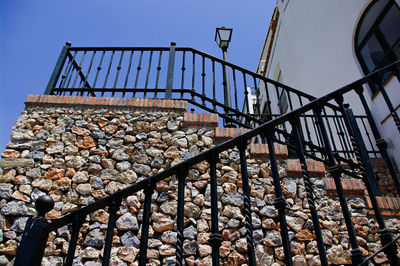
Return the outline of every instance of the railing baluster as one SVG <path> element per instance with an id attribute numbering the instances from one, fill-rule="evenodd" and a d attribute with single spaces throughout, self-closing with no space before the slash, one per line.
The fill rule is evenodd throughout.
<path id="1" fill-rule="evenodd" d="M 182 65 L 181 69 L 182 73 L 181 82 L 181 88 L 183 91 L 184 87 L 184 77 L 186 68 L 185 67 L 185 63 L 186 51 L 183 51 L 182 60 Z M 181 99 L 183 99 L 184 94 L 182 90 L 181 95 Z"/>
<path id="2" fill-rule="evenodd" d="M 147 186 L 146 186 L 144 190 L 145 196 L 144 208 L 143 213 L 143 219 L 141 233 L 140 247 L 139 258 L 139 265 L 142 266 L 146 265 L 147 259 L 147 248 L 149 233 L 149 226 L 151 202 L 151 198 L 154 191 L 154 185 L 150 183 L 150 180 Z"/>
<path id="3" fill-rule="evenodd" d="M 121 198 L 117 196 L 113 198 L 111 203 L 109 207 L 109 217 L 108 222 L 107 231 L 104 248 L 102 265 L 105 266 L 109 265 L 111 251 L 112 243 L 116 221 L 116 213 L 120 207 L 121 203 Z"/>
<path id="4" fill-rule="evenodd" d="M 129 61 L 127 72 L 125 79 L 124 86 L 123 88 L 125 89 L 127 86 L 128 81 L 131 67 L 132 63 L 132 59 L 134 54 L 134 51 L 131 51 Z M 122 97 L 125 97 L 125 91 L 123 91 Z"/>
<path id="5" fill-rule="evenodd" d="M 308 203 L 310 211 L 314 229 L 316 237 L 317 243 L 320 259 L 322 265 L 328 265 L 328 262 L 324 245 L 324 241 L 323 241 L 321 229 L 319 221 L 316 207 L 314 201 L 314 196 L 311 182 L 309 173 L 307 167 L 307 163 L 305 158 L 303 146 L 299 130 L 299 123 L 298 118 L 291 121 L 292 129 L 293 130 L 297 153 L 300 160 L 301 168 L 307 196 Z"/>
<path id="6" fill-rule="evenodd" d="M 117 67 L 117 71 L 113 87 L 113 89 L 115 89 L 117 85 L 120 71 L 122 66 L 121 67 L 124 54 L 124 51 L 122 51 L 120 57 L 119 62 Z M 114 97 L 115 91 L 112 92 L 112 97 Z"/>
<path id="7" fill-rule="evenodd" d="M 87 73 L 86 73 L 82 87 L 82 88 L 86 87 L 88 78 L 89 75 L 92 67 L 94 58 L 96 54 L 96 51 L 93 51 L 93 52 L 90 62 Z M 89 95 L 89 92 L 86 94 Z"/>
<path id="8" fill-rule="evenodd" d="M 351 157 L 349 151 L 346 141 L 345 136 L 344 138 L 344 133 L 342 129 L 337 111 L 336 110 L 334 111 L 335 115 L 334 122 L 339 138 L 342 148 L 344 156 L 348 158 L 350 158 Z"/>
<path id="9" fill-rule="evenodd" d="M 285 215 L 285 211 L 287 204 L 283 197 L 279 174 L 274 147 L 274 142 L 273 144 L 272 138 L 274 134 L 274 130 L 268 129 L 265 134 L 266 136 L 269 153 L 269 157 L 271 165 L 271 174 L 273 179 L 275 195 L 274 205 L 278 212 L 280 227 L 281 228 L 280 232 L 282 240 L 282 245 L 284 252 L 285 257 L 284 258 L 285 265 L 289 266 L 293 265 L 291 252 L 290 248 L 290 244 L 286 219 Z"/>
<path id="10" fill-rule="evenodd" d="M 392 241 L 393 239 L 386 227 L 376 197 L 380 195 L 374 174 L 362 138 L 351 109 L 347 105 L 345 106 L 343 102 L 343 96 L 341 95 L 336 98 L 337 102 L 343 115 L 344 121 L 348 130 L 351 135 L 352 142 L 362 174 L 364 182 L 367 188 L 370 199 L 379 228 L 379 234 L 382 246 L 384 246 Z M 391 243 L 384 251 L 384 252 L 392 265 L 399 265 L 400 261 L 397 255 L 397 248 L 395 243 Z"/>
<path id="11" fill-rule="evenodd" d="M 215 78 L 215 62 L 216 61 L 212 60 L 212 82 L 213 98 L 213 111 L 216 111 L 216 101 L 217 103 L 216 95 Z"/>
<path id="12" fill-rule="evenodd" d="M 72 83 L 72 88 L 75 88 L 76 83 L 78 76 L 80 76 L 81 71 L 83 62 L 86 55 L 87 51 L 84 51 L 84 52 L 79 65 L 77 69 L 77 73 L 74 80 L 73 85 Z M 79 86 L 78 87 L 79 89 Z M 81 94 L 82 96 L 82 93 Z"/>
<path id="13" fill-rule="evenodd" d="M 340 178 L 341 178 L 341 172 L 339 167 L 336 163 L 328 137 L 324 123 L 319 109 L 315 109 L 314 113 L 316 117 L 316 122 L 320 130 L 321 134 L 324 144 L 326 155 L 328 159 L 329 172 L 333 178 L 335 183 L 337 193 L 342 210 L 348 233 L 352 249 L 351 252 L 352 261 L 353 265 L 357 265 L 363 261 L 363 254 L 359 247 L 356 235 L 354 229 L 351 218 L 351 214 L 348 207 L 342 185 Z"/>
<path id="14" fill-rule="evenodd" d="M 257 84 L 255 76 L 253 76 L 254 88 L 255 88 L 256 96 L 256 106 L 258 114 L 259 119 L 262 120 L 261 110 L 260 105 L 261 105 L 260 102 L 260 92 L 258 87 Z"/>
<path id="15" fill-rule="evenodd" d="M 352 157 L 352 154 L 354 154 L 350 147 L 351 147 L 351 140 L 348 131 L 344 129 L 346 128 L 343 119 L 343 117 L 339 117 L 339 122 L 341 126 L 342 129 L 343 127 L 343 137 L 345 141 L 347 148 L 348 146 L 347 151 L 349 155 L 349 157 Z"/>
<path id="16" fill-rule="evenodd" d="M 148 65 L 149 64 L 148 66 L 146 78 L 145 83 L 145 89 L 149 88 L 148 87 L 149 75 L 150 75 L 151 65 L 153 53 L 153 51 L 150 51 L 149 61 Z M 144 94 L 144 98 L 146 98 L 147 93 L 145 90 Z"/>
<path id="17" fill-rule="evenodd" d="M 187 169 L 183 169 L 177 173 L 178 185 L 178 196 L 177 217 L 177 233 L 176 254 L 176 264 L 180 266 L 183 265 L 183 244 L 184 238 L 183 234 L 184 226 L 184 202 L 185 178 L 187 175 Z"/>
<path id="18" fill-rule="evenodd" d="M 363 94 L 364 89 L 361 85 L 356 88 L 357 95 L 358 94 L 364 108 L 365 112 L 366 112 L 368 121 L 375 139 L 376 143 L 377 146 L 382 156 L 383 157 L 391 175 L 397 191 L 398 195 L 400 195 L 400 182 L 399 177 L 396 172 L 393 164 L 387 151 L 387 142 L 382 138 L 378 129 L 372 116 L 372 114 Z"/>
<path id="19" fill-rule="evenodd" d="M 160 51 L 159 54 L 158 62 L 157 71 L 155 86 L 156 92 L 155 90 L 154 97 L 155 98 L 157 98 L 158 83 L 159 83 L 160 70 L 162 69 L 161 66 L 162 55 L 162 51 Z"/>
<path id="20" fill-rule="evenodd" d="M 109 63 L 109 64 L 106 75 L 103 86 L 103 88 L 106 88 L 107 83 L 111 68 L 113 62 L 113 58 L 115 54 L 115 50 L 113 50 L 111 56 Z"/>
<path id="21" fill-rule="evenodd" d="M 64 88 L 68 88 L 70 83 L 72 79 L 73 74 L 76 69 L 74 67 L 71 69 L 73 69 L 70 76 L 69 77 L 67 84 L 68 85 Z M 77 54 L 77 51 L 75 51 L 73 57 L 71 61 L 72 61 L 72 67 L 73 65 L 74 60 L 75 62 L 75 58 Z M 70 95 L 72 95 L 72 91 L 71 90 Z"/>
<path id="22" fill-rule="evenodd" d="M 106 50 L 105 52 L 104 50 L 101 56 L 99 64 L 97 68 L 96 75 L 94 80 L 93 87 L 94 89 L 96 86 L 97 80 L 100 72 L 102 68 L 102 65 Z M 104 92 L 103 93 L 102 91 L 101 96 L 103 96 Z"/>
<path id="23" fill-rule="evenodd" d="M 138 79 L 139 81 L 139 76 L 141 68 L 141 66 L 143 55 L 143 50 L 141 50 L 138 64 L 136 76 L 135 80 L 134 89 L 137 89 Z M 132 97 L 135 98 L 136 94 L 136 90 L 134 90 L 133 95 Z"/>
<path id="24" fill-rule="evenodd" d="M 192 101 L 196 100 L 194 99 L 195 91 L 195 54 L 193 51 L 192 64 Z"/>
<path id="25" fill-rule="evenodd" d="M 62 76 L 61 82 L 59 86 L 59 88 L 64 88 L 65 83 L 66 83 L 68 78 L 70 77 L 72 66 L 72 61 L 69 57 L 69 60 L 67 66 L 63 75 Z M 61 95 L 62 91 L 59 91 L 58 94 Z"/>
<path id="26" fill-rule="evenodd" d="M 336 152 L 337 152 L 337 150 L 335 142 L 333 135 L 333 134 L 329 120 L 329 117 L 326 111 L 325 107 L 322 108 L 324 109 L 322 109 L 324 113 L 324 115 L 327 121 L 328 121 L 327 123 L 331 144 L 333 147 L 333 151 Z M 333 121 L 334 121 L 333 117 L 332 120 Z"/>
<path id="27" fill-rule="evenodd" d="M 250 114 L 250 105 L 251 103 L 249 101 L 249 95 L 248 97 L 249 91 L 247 89 L 247 83 L 246 76 L 245 72 L 242 72 L 243 76 L 244 89 L 245 99 L 246 110 L 247 114 Z M 250 125 L 250 120 L 249 122 L 246 118 L 246 125 Z M 250 92 L 251 94 L 251 89 Z"/>
<path id="28" fill-rule="evenodd" d="M 66 258 L 65 263 L 66 266 L 71 266 L 73 263 L 76 248 L 78 241 L 79 232 L 85 219 L 86 218 L 78 214 L 74 216 L 74 220 L 72 224 L 72 231 Z"/>
<path id="29" fill-rule="evenodd" d="M 237 146 L 239 150 L 242 179 L 242 184 L 244 199 L 244 207 L 245 225 L 246 229 L 247 251 L 249 259 L 249 265 L 256 265 L 256 261 L 254 248 L 254 244 L 252 224 L 251 208 L 250 197 L 250 190 L 248 177 L 246 157 L 246 148 L 247 144 L 245 139 L 241 138 L 240 139 Z"/>
<path id="30" fill-rule="evenodd" d="M 214 266 L 220 265 L 219 258 L 219 248 L 221 244 L 222 239 L 219 233 L 218 212 L 218 204 L 217 185 L 216 166 L 218 155 L 217 153 L 212 153 L 209 159 L 210 169 L 210 176 L 211 198 L 211 236 L 209 241 L 212 248 L 212 261 Z"/>
<path id="31" fill-rule="evenodd" d="M 203 54 L 202 59 L 202 75 L 201 73 L 202 79 L 202 104 L 205 105 L 205 95 L 206 97 L 205 90 L 205 79 L 206 75 L 205 70 L 205 57 Z"/>
<path id="32" fill-rule="evenodd" d="M 236 71 L 233 67 L 232 72 L 232 74 L 234 89 L 235 108 L 236 111 L 239 112 L 238 95 L 237 89 L 236 76 Z M 238 120 L 240 119 L 239 115 L 237 115 L 236 118 Z"/>

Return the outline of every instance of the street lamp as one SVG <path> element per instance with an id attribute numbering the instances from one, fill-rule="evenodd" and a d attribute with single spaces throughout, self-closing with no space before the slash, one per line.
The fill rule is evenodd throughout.
<path id="1" fill-rule="evenodd" d="M 227 61 L 227 49 L 231 40 L 232 30 L 232 28 L 219 27 L 221 28 L 216 28 L 215 39 L 215 40 L 218 45 L 222 50 L 223 54 L 223 58 L 226 63 Z M 223 71 L 223 75 L 224 97 L 224 104 L 229 107 L 231 108 L 232 107 L 230 91 L 229 78 L 228 66 L 224 64 Z"/>

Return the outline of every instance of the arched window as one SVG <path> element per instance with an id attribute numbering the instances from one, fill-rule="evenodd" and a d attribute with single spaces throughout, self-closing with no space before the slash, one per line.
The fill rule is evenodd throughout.
<path id="1" fill-rule="evenodd" d="M 400 59 L 400 9 L 397 3 L 393 0 L 376 0 L 371 3 L 363 14 L 357 27 L 355 45 L 355 49 L 357 57 L 365 74 L 369 74 L 375 70 Z M 389 73 L 383 77 L 381 81 L 383 83 L 392 75 Z M 373 94 L 377 88 L 371 88 Z"/>

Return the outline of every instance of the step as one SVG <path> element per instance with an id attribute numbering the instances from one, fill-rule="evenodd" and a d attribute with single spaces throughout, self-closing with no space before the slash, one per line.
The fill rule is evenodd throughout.
<path id="1" fill-rule="evenodd" d="M 379 207 L 383 216 L 394 216 L 399 217 L 400 215 L 400 198 L 398 197 L 376 197 Z M 369 210 L 367 215 L 374 215 L 374 213 L 371 201 L 369 196 L 366 196 L 367 206 Z"/>
<path id="2" fill-rule="evenodd" d="M 363 196 L 365 192 L 365 187 L 363 182 L 361 179 L 351 178 L 340 178 L 340 179 L 344 193 L 349 196 Z M 337 195 L 336 184 L 335 186 L 334 178 L 326 178 L 328 177 L 324 178 L 324 179 L 326 186 L 326 193 L 329 195 Z"/>
<path id="3" fill-rule="evenodd" d="M 317 177 L 321 177 L 325 176 L 325 168 L 324 163 L 310 159 L 306 159 L 307 167 L 310 176 Z M 286 162 L 287 166 L 286 175 L 292 177 L 297 177 L 302 176 L 301 164 L 299 159 L 287 159 Z"/>
<path id="4" fill-rule="evenodd" d="M 269 152 L 268 145 L 266 144 L 261 144 L 251 143 L 250 146 L 250 158 L 255 159 L 265 159 L 269 158 Z M 286 145 L 276 144 L 274 144 L 274 148 L 275 154 L 278 159 L 287 159 L 288 157 L 288 150 Z"/>
<path id="5" fill-rule="evenodd" d="M 218 122 L 219 118 L 218 114 L 212 113 L 184 113 L 184 117 L 182 126 L 185 127 L 194 127 L 209 128 L 213 128 L 218 127 Z"/>
<path id="6" fill-rule="evenodd" d="M 243 128 L 215 128 L 215 141 L 216 143 L 220 143 L 226 141 L 230 139 L 238 136 L 249 131 L 249 129 Z"/>

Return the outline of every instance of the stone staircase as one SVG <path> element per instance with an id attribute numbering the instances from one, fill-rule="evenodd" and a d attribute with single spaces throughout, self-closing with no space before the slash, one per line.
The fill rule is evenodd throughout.
<path id="1" fill-rule="evenodd" d="M 182 123 L 182 127 L 214 128 L 215 132 L 215 137 L 214 139 L 216 144 L 221 143 L 235 137 L 248 131 L 250 129 L 242 128 L 230 128 L 218 127 L 218 114 L 200 113 L 195 113 L 185 113 Z M 323 162 L 318 161 L 311 159 L 306 159 L 307 164 L 307 168 L 311 177 L 319 178 L 324 185 L 324 189 L 326 194 L 333 197 L 337 195 L 333 178 L 329 177 L 327 170 Z M 341 181 L 343 189 L 346 195 L 350 197 L 360 197 L 367 202 L 367 206 L 370 215 L 373 215 L 372 207 L 364 182 L 360 179 L 349 177 L 343 177 Z M 299 159 L 292 159 L 288 158 L 288 149 L 286 145 L 279 144 L 275 144 L 275 154 L 277 158 L 281 160 L 286 169 L 285 176 L 297 178 L 302 176 L 301 165 Z M 388 196 L 377 197 L 380 208 L 384 210 L 382 214 L 388 217 L 400 217 L 400 197 Z M 249 143 L 248 150 L 248 157 L 251 159 L 256 159 L 268 161 L 269 157 L 268 144 Z M 384 159 L 380 158 L 371 158 L 371 163 L 373 167 L 375 174 L 379 176 L 387 176 Z M 385 179 L 386 184 L 379 186 L 387 191 L 387 182 L 390 181 L 390 177 Z M 342 164 L 342 167 L 349 168 L 348 164 Z M 394 191 L 393 184 L 390 184 L 392 188 L 391 190 Z M 356 163 L 356 159 L 352 159 Z"/>

